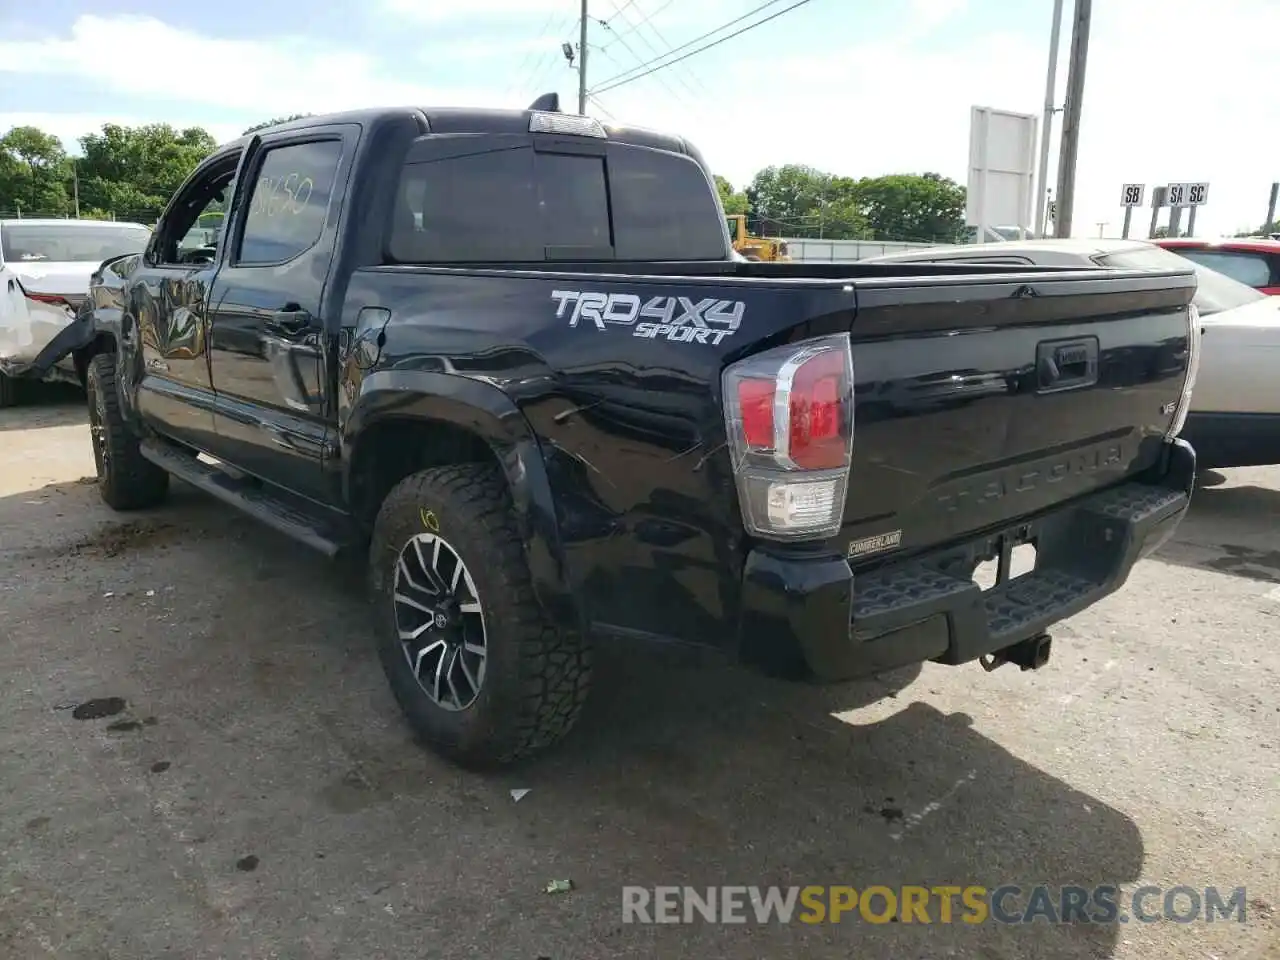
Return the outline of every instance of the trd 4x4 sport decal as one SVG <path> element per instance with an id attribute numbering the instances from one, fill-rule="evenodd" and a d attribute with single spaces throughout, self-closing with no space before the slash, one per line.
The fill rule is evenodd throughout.
<path id="1" fill-rule="evenodd" d="M 633 327 L 633 337 L 716 345 L 739 329 L 745 310 L 744 302 L 711 298 L 696 301 L 687 297 L 656 296 L 642 303 L 641 297 L 633 294 L 587 291 L 553 290 L 551 296 L 557 304 L 556 317 L 562 319 L 568 314 L 570 327 L 577 327 L 583 321 L 590 321 L 601 332 L 609 325 Z"/>

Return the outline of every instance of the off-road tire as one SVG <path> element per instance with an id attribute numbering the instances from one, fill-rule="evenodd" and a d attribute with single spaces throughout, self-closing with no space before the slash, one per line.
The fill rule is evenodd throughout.
<path id="1" fill-rule="evenodd" d="M 0 372 L 0 409 L 17 406 L 19 398 L 19 385 L 18 381 Z"/>
<path id="2" fill-rule="evenodd" d="M 376 518 L 370 548 L 370 591 L 376 619 L 379 655 L 393 693 L 419 739 L 431 749 L 463 766 L 483 768 L 509 764 L 550 747 L 569 732 L 580 714 L 588 693 L 591 665 L 589 645 L 576 633 L 559 632 L 548 620 L 534 595 L 527 561 L 503 477 L 493 466 L 469 463 L 428 469 L 405 478 L 387 495 Z M 485 675 L 474 703 L 462 710 L 448 710 L 431 699 L 419 684 L 399 638 L 393 601 L 396 568 L 402 549 L 424 530 L 425 517 L 465 565 L 474 580 L 484 619 L 486 652 Z"/>
<path id="3" fill-rule="evenodd" d="M 142 509 L 158 505 L 165 499 L 169 486 L 169 473 L 142 457 L 139 448 L 139 439 L 123 416 L 118 395 L 115 354 L 98 354 L 92 358 L 88 366 L 86 381 L 90 423 L 100 494 L 104 502 L 115 510 L 124 511 Z"/>

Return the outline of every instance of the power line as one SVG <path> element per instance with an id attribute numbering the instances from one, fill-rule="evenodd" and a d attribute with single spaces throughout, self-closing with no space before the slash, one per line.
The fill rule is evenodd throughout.
<path id="1" fill-rule="evenodd" d="M 798 3 L 766 18 L 704 46 L 691 51 L 675 60 L 655 66 L 650 66 L 665 57 L 643 64 L 624 74 L 619 74 L 602 82 L 601 90 L 637 79 L 665 66 L 670 66 L 766 22 L 796 7 L 804 5 L 810 0 L 802 0 Z M 768 1 L 742 15 L 715 28 L 671 50 L 666 56 L 677 53 L 742 21 L 782 1 L 780 0 L 768 0 Z M 634 72 L 646 67 L 651 69 L 640 73 Z"/>
<path id="2" fill-rule="evenodd" d="M 673 45 L 659 29 L 652 18 L 666 6 L 666 4 L 652 15 L 646 15 L 636 27 L 637 31 L 647 26 L 661 44 L 667 48 L 667 56 L 671 53 Z M 705 94 L 711 93 L 695 72 L 685 66 L 684 73 L 695 81 L 697 85 Z"/>
<path id="3" fill-rule="evenodd" d="M 508 85 L 504 93 L 504 99 L 512 94 L 519 84 L 519 78 L 526 76 L 525 72 L 537 55 L 536 47 L 529 50 L 520 64 L 512 74 L 513 79 Z M 554 9 L 549 15 L 543 25 L 539 30 L 537 36 L 540 41 L 546 34 L 556 16 Z"/>
<path id="4" fill-rule="evenodd" d="M 588 38 L 589 16 L 589 0 L 581 0 L 579 24 L 578 103 L 578 114 L 585 116 L 587 103 L 587 66 L 589 47 Z"/>
<path id="5" fill-rule="evenodd" d="M 635 50 L 623 37 L 618 37 L 619 41 L 627 52 L 635 59 L 637 65 L 622 72 L 626 73 L 648 63 L 652 63 L 652 60 L 647 61 L 640 55 Z M 683 102 L 681 95 L 666 82 L 665 79 L 660 77 L 659 81 L 667 92 L 678 101 Z M 608 30 L 612 31 L 609 22 L 605 20 L 598 20 L 599 25 Z M 689 91 L 695 98 L 697 95 L 696 91 Z M 657 59 L 661 59 L 663 55 L 659 54 Z M 649 48 L 652 49 L 652 44 Z"/>
<path id="6" fill-rule="evenodd" d="M 617 122 L 617 117 L 609 111 L 599 99 L 588 92 L 587 99 L 604 113 L 606 117 Z"/>
<path id="7" fill-rule="evenodd" d="M 643 43 L 657 61 L 671 54 L 670 44 L 667 44 L 667 52 L 660 51 L 640 30 L 638 23 L 634 28 L 634 32 L 638 40 Z M 677 72 L 675 76 L 685 90 L 692 96 L 698 98 L 699 92 L 693 88 L 681 72 Z M 621 41 L 626 49 L 636 57 L 637 62 L 644 62 L 642 58 L 637 55 L 626 40 L 622 37 Z M 624 23 L 631 24 L 630 19 L 623 15 L 620 9 L 618 15 L 622 17 Z M 688 69 L 684 68 L 684 73 L 688 73 Z M 650 59 L 649 64 L 655 61 Z"/>
<path id="8" fill-rule="evenodd" d="M 559 47 L 552 47 L 539 58 L 533 69 L 528 89 L 537 91 L 543 81 L 551 75 L 558 59 L 562 54 Z M 561 37 L 577 19 L 571 16 L 563 20 L 561 25 L 554 34 Z"/>
<path id="9" fill-rule="evenodd" d="M 676 0 L 668 0 L 651 13 L 644 16 L 640 24 L 642 24 L 661 13 L 673 4 Z M 636 24 L 616 33 L 615 39 L 605 44 L 606 48 L 616 42 L 618 37 L 628 35 L 640 26 Z"/>
<path id="10" fill-rule="evenodd" d="M 621 16 L 624 11 L 635 4 L 636 0 L 627 0 L 624 6 L 618 9 L 615 9 L 613 16 L 607 19 L 611 20 L 615 18 Z M 602 21 L 602 25 L 608 26 L 608 23 Z"/>

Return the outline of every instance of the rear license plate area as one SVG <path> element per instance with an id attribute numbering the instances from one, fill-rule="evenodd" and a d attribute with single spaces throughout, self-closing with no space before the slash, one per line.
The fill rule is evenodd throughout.
<path id="1" fill-rule="evenodd" d="M 1037 549 L 1034 541 L 1015 542 L 1012 537 L 1004 537 L 999 541 L 996 555 L 977 564 L 972 575 L 972 580 L 984 592 L 994 587 L 1026 575 L 1034 571 L 1037 557 Z"/>

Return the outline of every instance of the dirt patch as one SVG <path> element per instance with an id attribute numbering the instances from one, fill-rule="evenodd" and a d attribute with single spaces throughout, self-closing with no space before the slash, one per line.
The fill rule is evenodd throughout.
<path id="1" fill-rule="evenodd" d="M 162 545 L 172 541 L 179 535 L 179 530 L 173 525 L 163 521 L 147 520 L 138 520 L 104 526 L 87 537 L 70 545 L 60 552 L 67 557 L 92 556 L 111 558 L 130 552 Z"/>

